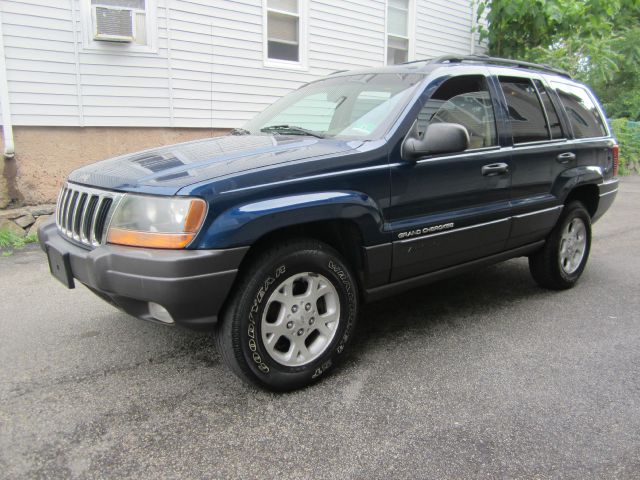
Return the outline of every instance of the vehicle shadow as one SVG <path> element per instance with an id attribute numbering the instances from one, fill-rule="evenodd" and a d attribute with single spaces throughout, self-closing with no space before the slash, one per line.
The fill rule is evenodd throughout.
<path id="1" fill-rule="evenodd" d="M 516 259 L 421 287 L 380 301 L 363 305 L 352 343 L 344 360 L 345 365 L 356 365 L 362 357 L 379 349 L 381 344 L 390 343 L 410 331 L 412 336 L 424 337 L 427 342 L 443 331 L 468 327 L 477 320 L 486 320 L 488 314 L 496 322 L 505 321 L 510 307 L 528 299 L 554 293 L 537 287 L 529 273 L 526 259 Z M 219 354 L 214 345 L 214 333 L 203 334 L 182 328 L 170 328 L 135 320 L 119 312 L 115 317 L 126 317 L 126 326 L 121 323 L 119 328 L 131 330 L 130 338 L 153 338 L 164 347 L 149 360 L 155 363 L 169 363 L 198 365 L 216 370 L 216 375 L 227 376 Z M 141 339 L 139 347 L 145 348 Z"/>
<path id="2" fill-rule="evenodd" d="M 444 327 L 452 329 L 465 327 L 488 312 L 495 316 L 497 322 L 505 319 L 500 314 L 501 310 L 527 299 L 553 293 L 538 287 L 530 276 L 526 259 L 515 259 L 448 279 L 429 284 L 383 300 L 363 305 L 349 357 L 354 358 L 365 353 L 383 338 L 388 340 L 410 329 L 413 335 L 423 335 L 427 337 Z"/>

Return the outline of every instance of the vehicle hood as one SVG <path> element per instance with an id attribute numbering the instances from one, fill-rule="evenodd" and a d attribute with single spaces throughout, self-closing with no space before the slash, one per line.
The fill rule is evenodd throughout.
<path id="1" fill-rule="evenodd" d="M 75 183 L 114 190 L 169 194 L 174 194 L 183 187 L 206 180 L 229 176 L 250 170 L 268 168 L 277 165 L 309 158 L 336 154 L 357 148 L 364 142 L 296 136 L 273 135 L 228 135 L 162 147 L 117 157 L 83 167 L 71 173 L 69 180 Z"/>

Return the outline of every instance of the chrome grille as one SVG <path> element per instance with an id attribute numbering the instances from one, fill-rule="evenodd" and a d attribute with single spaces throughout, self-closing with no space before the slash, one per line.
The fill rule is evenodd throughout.
<path id="1" fill-rule="evenodd" d="M 56 222 L 59 231 L 68 238 L 87 246 L 95 247 L 104 243 L 109 220 L 122 194 L 70 184 L 66 184 L 61 191 L 58 198 L 56 213 Z"/>

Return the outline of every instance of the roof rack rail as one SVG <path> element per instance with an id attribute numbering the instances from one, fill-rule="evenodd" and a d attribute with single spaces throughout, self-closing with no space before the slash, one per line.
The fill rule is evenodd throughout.
<path id="1" fill-rule="evenodd" d="M 537 64 L 528 62 L 476 54 L 478 55 L 457 56 L 453 55 L 442 56 L 431 59 L 418 60 L 407 62 L 404 64 L 419 63 L 434 64 L 472 62 L 481 62 L 527 69 L 540 71 L 557 74 L 568 78 L 572 78 L 570 74 L 564 70 L 544 64 Z"/>

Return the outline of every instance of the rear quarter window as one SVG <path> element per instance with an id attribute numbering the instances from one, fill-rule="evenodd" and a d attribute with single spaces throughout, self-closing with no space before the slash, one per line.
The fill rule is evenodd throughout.
<path id="1" fill-rule="evenodd" d="M 551 85 L 557 92 L 566 112 L 573 129 L 575 138 L 589 138 L 606 136 L 607 133 L 604 121 L 595 103 L 585 88 L 578 86 L 570 85 L 562 83 L 552 82 Z"/>

